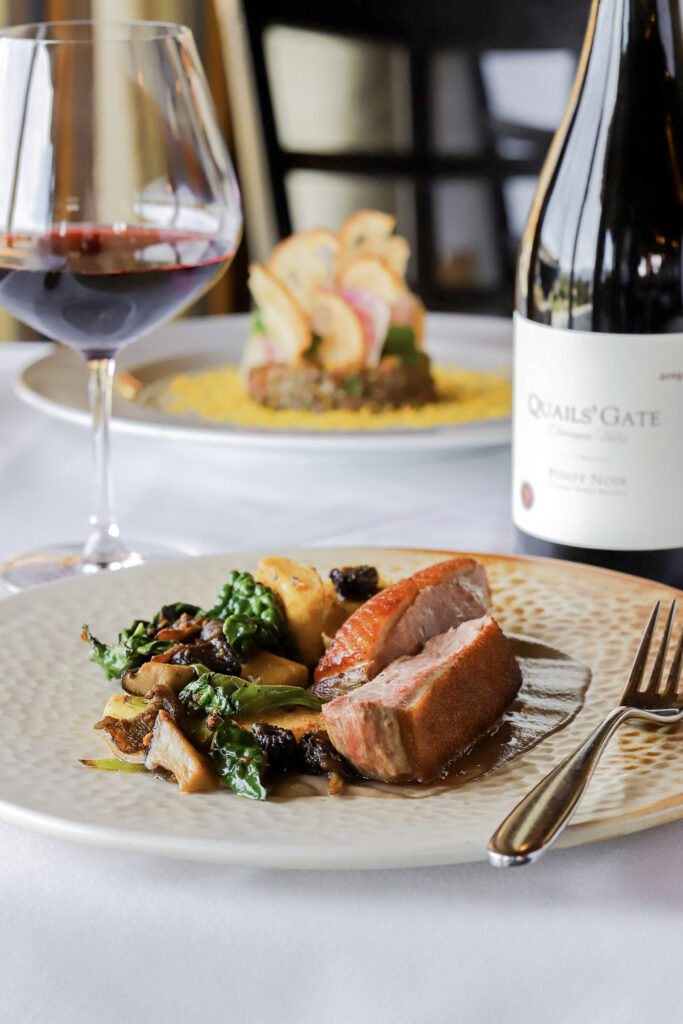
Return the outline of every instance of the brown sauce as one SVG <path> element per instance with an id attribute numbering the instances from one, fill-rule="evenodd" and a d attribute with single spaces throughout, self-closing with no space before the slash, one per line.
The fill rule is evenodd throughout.
<path id="1" fill-rule="evenodd" d="M 539 640 L 514 634 L 508 634 L 522 673 L 522 685 L 516 697 L 490 732 L 481 738 L 463 755 L 454 762 L 443 779 L 429 784 L 389 784 L 369 780 L 345 787 L 340 797 L 422 798 L 458 788 L 495 771 L 499 771 L 569 723 L 582 708 L 591 678 L 591 671 L 587 666 L 559 650 Z M 273 784 L 269 797 L 281 800 L 304 796 L 327 795 L 327 778 L 295 775 L 282 778 Z"/>

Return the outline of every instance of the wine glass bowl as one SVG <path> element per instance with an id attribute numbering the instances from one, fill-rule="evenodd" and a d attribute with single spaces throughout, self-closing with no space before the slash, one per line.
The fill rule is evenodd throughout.
<path id="1" fill-rule="evenodd" d="M 3 579 L 14 588 L 78 573 L 139 563 L 146 553 L 121 541 L 112 506 L 108 456 L 111 397 L 115 355 L 121 347 L 151 332 L 198 298 L 227 268 L 241 237 L 242 221 L 239 191 L 191 32 L 184 26 L 153 22 L 74 21 L 19 26 L 0 31 L 0 82 L 4 86 L 0 125 L 0 305 L 38 331 L 81 352 L 88 364 L 95 444 L 95 496 L 86 545 L 37 550 L 12 560 L 3 567 Z"/>

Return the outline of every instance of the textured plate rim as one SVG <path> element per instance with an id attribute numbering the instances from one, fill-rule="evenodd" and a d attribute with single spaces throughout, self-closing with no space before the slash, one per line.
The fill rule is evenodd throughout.
<path id="1" fill-rule="evenodd" d="M 293 870 L 374 870 L 440 867 L 486 862 L 485 850 L 478 848 L 454 847 L 451 852 L 444 844 L 422 845 L 419 850 L 398 849 L 390 840 L 384 848 L 376 843 L 366 851 L 357 853 L 356 858 L 340 855 L 338 851 L 317 848 L 314 852 L 307 843 L 278 847 L 277 854 L 271 853 L 267 845 L 244 842 L 234 843 L 229 840 L 198 840 L 86 825 L 31 810 L 0 800 L 0 818 L 11 824 L 75 843 L 130 853 L 226 865 Z M 636 811 L 613 817 L 604 822 L 569 825 L 550 852 L 619 838 L 683 819 L 683 795 L 660 802 L 646 811 Z"/>
<path id="2" fill-rule="evenodd" d="M 478 843 L 456 845 L 443 839 L 400 846 L 389 835 L 385 845 L 373 840 L 371 845 L 354 849 L 350 855 L 325 846 L 313 848 L 307 843 L 280 844 L 275 852 L 264 842 L 183 836 L 121 828 L 112 828 L 72 820 L 40 811 L 0 798 L 0 819 L 41 833 L 79 843 L 123 851 L 203 862 L 285 869 L 364 870 L 443 866 L 486 861 L 485 849 Z M 563 849 L 628 835 L 683 818 L 683 792 L 661 800 L 644 808 L 629 810 L 598 820 L 569 825 L 553 848 Z M 485 552 L 459 552 L 441 549 L 384 547 L 373 545 L 371 550 L 400 555 L 425 554 L 439 557 L 470 553 L 471 557 L 516 563 L 539 563 L 592 576 L 606 575 L 618 580 L 650 583 L 681 598 L 681 592 L 667 585 L 598 567 L 546 558 Z M 127 576 L 131 573 L 148 573 L 190 562 L 253 558 L 267 553 L 239 550 L 151 564 L 125 571 Z M 33 594 L 51 592 L 54 588 L 77 591 L 86 581 L 91 585 L 102 576 L 96 576 L 51 583 L 0 599 L 0 608 L 5 601 L 30 601 Z M 287 554 L 312 556 L 332 549 L 323 547 L 293 549 Z"/>

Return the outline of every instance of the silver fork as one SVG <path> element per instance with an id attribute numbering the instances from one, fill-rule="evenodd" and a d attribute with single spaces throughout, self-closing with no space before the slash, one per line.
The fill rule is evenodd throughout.
<path id="1" fill-rule="evenodd" d="M 620 705 L 611 711 L 590 737 L 554 769 L 526 795 L 494 833 L 488 845 L 489 860 L 494 866 L 505 867 L 525 864 L 537 860 L 560 835 L 577 808 L 609 739 L 622 722 L 633 717 L 661 724 L 672 724 L 683 720 L 683 694 L 678 691 L 683 657 L 683 627 L 680 634 L 665 684 L 660 688 L 665 660 L 676 612 L 675 599 L 670 609 L 664 632 L 647 686 L 642 691 L 640 688 L 660 609 L 660 601 L 655 604 L 639 646 Z"/>

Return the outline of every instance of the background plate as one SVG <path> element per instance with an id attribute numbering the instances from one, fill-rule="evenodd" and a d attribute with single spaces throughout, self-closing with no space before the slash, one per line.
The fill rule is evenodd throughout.
<path id="1" fill-rule="evenodd" d="M 347 450 L 357 452 L 372 452 L 396 449 L 425 451 L 468 448 L 506 444 L 511 440 L 509 418 L 410 430 L 358 431 L 297 431 L 214 424 L 187 417 L 169 414 L 114 396 L 112 428 L 128 432 L 241 447 L 296 450 Z M 118 370 L 131 370 L 148 385 L 173 374 L 198 371 L 229 362 L 239 362 L 248 328 L 248 315 L 180 320 L 123 350 L 117 361 Z M 428 315 L 425 348 L 437 363 L 461 365 L 475 370 L 503 370 L 511 373 L 512 325 L 507 318 L 438 314 Z M 23 370 L 14 384 L 18 396 L 48 414 L 88 426 L 86 370 L 81 356 L 61 345 Z"/>
<path id="2" fill-rule="evenodd" d="M 485 859 L 487 840 L 500 821 L 531 786 L 581 740 L 619 699 L 637 641 L 654 600 L 675 592 L 652 582 L 569 563 L 483 555 L 494 593 L 494 613 L 506 631 L 534 635 L 588 664 L 594 674 L 584 707 L 575 720 L 504 769 L 462 787 L 422 799 L 382 799 L 358 794 L 255 803 L 222 792 L 184 796 L 174 787 L 143 776 L 91 771 L 78 764 L 78 757 L 103 756 L 105 743 L 92 728 L 115 685 L 106 683 L 100 669 L 88 661 L 86 645 L 78 641 L 82 623 L 87 620 L 98 637 L 111 638 L 135 616 L 148 616 L 164 602 L 181 599 L 207 605 L 231 568 L 254 570 L 259 555 L 237 554 L 193 559 L 57 583 L 7 598 L 1 602 L 0 633 L 5 665 L 12 667 L 0 692 L 0 815 L 13 822 L 69 838 L 113 847 L 199 860 L 298 868 L 362 868 L 433 865 Z M 683 728 L 623 727 L 611 742 L 573 824 L 560 839 L 561 846 L 621 835 L 683 816 Z M 375 563 L 383 573 L 395 579 L 430 564 L 449 553 L 384 549 L 344 548 L 288 552 L 317 566 L 322 573 L 339 564 Z"/>

